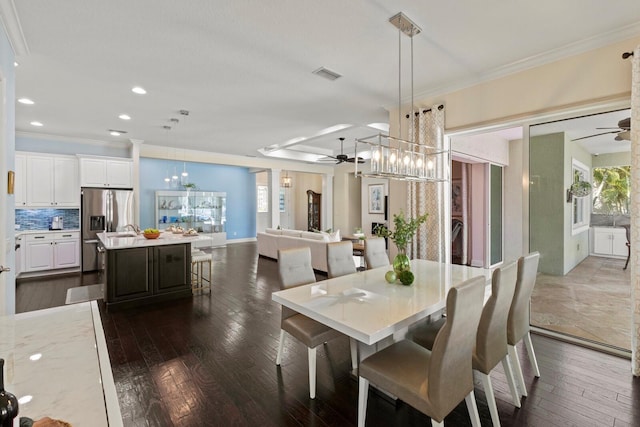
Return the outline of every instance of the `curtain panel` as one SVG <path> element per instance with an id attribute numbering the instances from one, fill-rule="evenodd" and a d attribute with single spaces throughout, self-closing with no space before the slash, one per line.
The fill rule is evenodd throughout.
<path id="1" fill-rule="evenodd" d="M 406 215 L 411 218 L 428 213 L 427 221 L 420 226 L 413 240 L 408 246 L 407 253 L 411 259 L 425 259 L 443 262 L 446 260 L 445 224 L 449 224 L 445 217 L 447 199 L 445 191 L 450 191 L 449 183 L 433 182 L 407 182 L 407 204 Z M 407 121 L 409 138 L 419 144 L 431 146 L 438 150 L 445 149 L 444 132 L 445 114 L 443 105 L 435 105 L 429 110 L 419 111 L 414 117 L 409 116 Z"/>

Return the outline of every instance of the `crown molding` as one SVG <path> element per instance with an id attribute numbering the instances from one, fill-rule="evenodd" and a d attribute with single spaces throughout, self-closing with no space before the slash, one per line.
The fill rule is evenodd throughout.
<path id="1" fill-rule="evenodd" d="M 33 132 L 15 131 L 15 137 L 21 137 L 39 139 L 49 139 L 61 142 L 79 143 L 89 145 L 109 146 L 120 145 L 126 147 L 130 147 L 130 142 L 126 141 L 123 142 L 119 141 L 108 141 L 66 136 L 51 134 Z"/>
<path id="2" fill-rule="evenodd" d="M 14 0 L 0 0 L 0 18 L 10 43 L 16 56 L 28 55 L 30 52 L 17 12 L 14 2 Z"/>
<path id="3" fill-rule="evenodd" d="M 551 63 L 613 44 L 640 36 L 640 22 L 632 24 L 572 43 L 541 53 L 534 55 L 500 66 L 471 78 L 455 82 L 449 82 L 437 87 L 414 94 L 413 99 L 427 99 L 441 96 L 514 74 Z M 402 98 L 403 104 L 411 104 L 411 96 Z M 386 108 L 397 108 L 397 105 Z M 629 49 L 634 48 L 630 45 Z"/>

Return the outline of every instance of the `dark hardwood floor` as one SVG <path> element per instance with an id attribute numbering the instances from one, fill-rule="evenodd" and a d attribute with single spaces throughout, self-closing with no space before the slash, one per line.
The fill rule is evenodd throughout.
<path id="1" fill-rule="evenodd" d="M 279 332 L 280 307 L 271 301 L 271 292 L 278 289 L 277 264 L 271 260 L 258 258 L 255 243 L 245 243 L 212 250 L 214 261 L 214 288 L 212 294 L 120 312 L 106 312 L 102 306 L 102 317 L 121 409 L 125 426 L 355 426 L 357 421 L 358 382 L 350 375 L 349 347 L 347 337 L 330 342 L 317 351 L 317 398 L 310 401 L 308 394 L 307 348 L 293 339 L 287 339 L 281 368 L 274 365 Z M 504 373 L 499 365 L 492 375 L 502 426 L 640 426 L 640 379 L 630 375 L 630 361 L 534 334 L 533 338 L 542 378 L 535 380 L 526 358 L 523 365 L 529 393 L 518 410 L 511 405 Z M 370 391 L 366 426 L 430 426 L 428 417 L 401 402 L 393 402 Z M 468 426 L 470 422 L 466 407 L 462 404 L 444 421 L 447 426 Z M 476 395 L 483 426 L 491 426 L 491 421 L 482 386 L 477 384 Z M 19 300 L 38 290 L 26 289 L 18 294 Z"/>

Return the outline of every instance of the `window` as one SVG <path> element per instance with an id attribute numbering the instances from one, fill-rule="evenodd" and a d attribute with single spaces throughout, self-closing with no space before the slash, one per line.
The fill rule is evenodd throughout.
<path id="1" fill-rule="evenodd" d="M 588 230 L 590 220 L 589 216 L 590 214 L 591 196 L 579 197 L 574 196 L 572 199 L 572 235 L 578 234 Z M 589 182 L 589 168 L 577 160 L 573 159 L 572 166 L 573 175 L 572 184 L 582 181 Z"/>
<path id="2" fill-rule="evenodd" d="M 616 167 L 597 167 L 593 169 L 593 213 L 605 215 L 628 215 L 630 212 L 630 166 L 620 166 Z"/>
<path id="3" fill-rule="evenodd" d="M 269 211 L 268 208 L 269 205 L 268 200 L 268 186 L 257 185 L 257 213 L 264 213 Z"/>

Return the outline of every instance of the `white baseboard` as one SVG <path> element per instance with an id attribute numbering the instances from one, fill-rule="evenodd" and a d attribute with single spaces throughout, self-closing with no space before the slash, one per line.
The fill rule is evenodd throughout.
<path id="1" fill-rule="evenodd" d="M 474 267 L 483 267 L 484 264 L 482 260 L 472 260 L 471 262 L 471 266 Z"/>
<path id="2" fill-rule="evenodd" d="M 229 239 L 225 242 L 228 244 L 244 243 L 251 242 L 255 242 L 258 240 L 254 237 L 250 238 L 246 238 L 234 239 Z"/>

